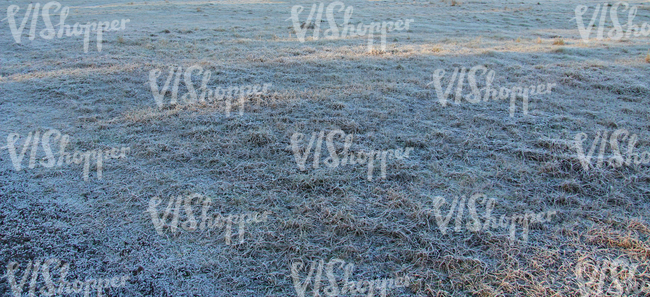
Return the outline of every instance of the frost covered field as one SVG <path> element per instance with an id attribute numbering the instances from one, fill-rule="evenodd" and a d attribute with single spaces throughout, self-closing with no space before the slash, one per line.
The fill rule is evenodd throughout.
<path id="1" fill-rule="evenodd" d="M 0 1 L 0 295 L 5 296 L 603 296 L 642 296 L 650 293 L 650 106 L 650 1 L 615 2 L 526 0 L 444 1 L 362 1 L 324 2 L 304 1 L 94 1 L 67 0 L 58 2 Z M 42 9 L 50 12 L 49 28 Z"/>

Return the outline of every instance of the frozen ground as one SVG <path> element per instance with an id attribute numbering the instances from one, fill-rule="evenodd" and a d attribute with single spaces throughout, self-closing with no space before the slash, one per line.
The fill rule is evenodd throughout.
<path id="1" fill-rule="evenodd" d="M 312 1 L 72 1 L 61 1 L 71 9 L 66 24 L 131 19 L 124 31 L 106 32 L 101 53 L 92 40 L 88 53 L 83 53 L 83 37 L 28 40 L 26 28 L 20 45 L 15 42 L 6 19 L 0 23 L 0 147 L 11 133 L 20 134 L 19 149 L 30 131 L 56 129 L 71 136 L 71 147 L 83 151 L 130 146 L 127 158 L 105 161 L 102 181 L 91 168 L 89 182 L 82 178 L 82 165 L 14 170 L 8 149 L 0 150 L 0 270 L 5 273 L 10 262 L 20 263 L 19 279 L 29 261 L 56 258 L 71 264 L 68 280 L 131 275 L 125 287 L 104 291 L 111 296 L 296 296 L 291 274 L 291 263 L 339 258 L 355 265 L 352 280 L 368 280 L 410 275 L 409 287 L 389 290 L 389 296 L 579 296 L 578 266 L 620 259 L 640 265 L 632 278 L 640 284 L 649 280 L 650 228 L 646 220 L 650 207 L 650 170 L 646 165 L 584 170 L 571 146 L 577 133 L 587 133 L 586 150 L 598 131 L 622 129 L 638 135 L 637 152 L 650 151 L 648 37 L 582 42 L 574 18 L 576 5 L 589 5 L 588 21 L 597 2 L 563 1 L 462 1 L 454 6 L 450 1 L 344 1 L 354 7 L 351 24 L 414 19 L 408 31 L 388 33 L 387 52 L 366 52 L 366 38 L 297 41 L 290 18 L 292 5 L 305 5 L 301 20 L 308 14 Z M 212 71 L 211 87 L 271 83 L 269 92 L 247 105 L 243 117 L 235 112 L 228 118 L 221 106 L 203 104 L 157 109 L 149 83 L 149 71 L 161 68 L 161 86 L 170 66 L 190 67 L 195 64 Z M 213 198 L 213 213 L 232 214 L 269 211 L 268 221 L 248 225 L 244 243 L 226 244 L 223 232 L 187 232 L 158 234 L 147 210 L 152 197 L 162 197 L 164 208 L 170 197 L 195 193 Z M 292 135 L 339 129 L 354 135 L 353 151 L 414 147 L 409 158 L 388 161 L 386 179 L 367 180 L 365 165 L 299 170 L 290 146 Z M 507 230 L 454 231 L 456 215 L 452 217 L 446 234 L 442 234 L 432 210 L 433 196 L 444 196 L 449 203 L 441 208 L 445 215 L 454 196 L 479 194 L 497 199 L 497 215 L 557 210 L 550 222 L 530 226 L 529 240 L 509 243 Z M 528 116 L 522 113 L 519 99 L 514 117 L 509 117 L 507 100 L 441 106 L 431 83 L 434 70 L 445 69 L 444 88 L 455 67 L 469 69 L 480 64 L 495 72 L 494 85 L 509 87 L 557 83 L 551 94 L 531 96 Z M 649 2 L 629 2 L 640 7 L 634 23 L 650 22 Z M 10 4 L 20 5 L 19 22 L 29 1 L 2 1 L 2 18 Z M 11 296 L 7 277 L 0 279 L 0 294 Z M 615 277 L 607 278 L 604 287 L 615 287 Z M 22 166 L 28 167 L 29 149 Z"/>

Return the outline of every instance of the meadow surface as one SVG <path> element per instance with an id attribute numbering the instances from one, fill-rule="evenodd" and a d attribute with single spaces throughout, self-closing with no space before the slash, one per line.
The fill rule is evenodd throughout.
<path id="1" fill-rule="evenodd" d="M 65 0 L 60 3 L 71 8 L 66 24 L 129 19 L 124 30 L 104 33 L 101 53 L 91 33 L 89 51 L 84 53 L 83 36 L 29 40 L 29 21 L 18 44 L 14 40 L 7 19 L 0 22 L 0 147 L 0 251 L 0 295 L 12 296 L 7 266 L 17 261 L 16 282 L 20 282 L 28 262 L 55 258 L 70 264 L 67 280 L 130 276 L 124 287 L 104 290 L 105 296 L 297 296 L 291 272 L 292 263 L 305 263 L 298 277 L 305 282 L 310 264 L 338 258 L 355 265 L 350 280 L 371 280 L 410 276 L 407 286 L 388 290 L 387 296 L 581 296 L 581 287 L 610 297 L 650 294 L 648 258 L 650 254 L 650 167 L 646 164 L 606 166 L 612 149 L 604 150 L 605 164 L 596 168 L 600 146 L 595 149 L 592 168 L 585 170 L 575 147 L 576 134 L 585 133 L 584 150 L 589 150 L 598 132 L 613 133 L 621 128 L 637 136 L 636 153 L 650 151 L 650 37 L 596 40 L 594 30 L 588 43 L 581 38 L 575 18 L 576 6 L 587 5 L 586 24 L 598 2 L 538 0 L 433 1 L 344 1 L 345 7 L 353 7 L 352 24 L 414 19 L 408 30 L 388 32 L 385 52 L 376 36 L 372 52 L 367 50 L 367 37 L 314 40 L 311 27 L 301 43 L 289 18 L 294 4 L 306 7 L 299 19 L 305 20 L 314 1 L 131 1 Z M 242 115 L 235 99 L 230 116 L 223 104 L 205 103 L 157 106 L 151 87 L 150 71 L 159 69 L 157 84 L 161 89 L 171 66 L 186 70 L 194 64 L 211 71 L 209 88 L 271 84 L 266 93 L 248 98 Z M 149 205 L 158 196 L 160 215 L 171 199 L 196 193 L 212 199 L 210 214 L 268 213 L 267 221 L 247 224 L 242 243 L 235 223 L 229 245 L 225 227 L 211 230 L 155 229 Z M 441 86 L 446 89 L 454 69 L 480 67 L 495 71 L 493 86 L 509 88 L 556 84 L 550 93 L 531 95 L 526 115 L 519 96 L 512 117 L 509 99 L 455 103 L 455 85 L 445 107 L 440 103 L 432 77 L 437 69 L 446 70 Z M 294 132 L 306 135 L 299 148 L 304 153 L 312 134 L 337 130 L 354 136 L 350 152 L 414 148 L 407 158 L 387 160 L 384 179 L 378 162 L 371 181 L 365 165 L 325 166 L 328 149 L 323 139 L 320 165 L 316 169 L 309 154 L 305 171 L 299 169 L 291 142 Z M 42 135 L 52 128 L 70 136 L 69 152 L 129 147 L 125 158 L 104 160 L 102 180 L 91 163 L 88 182 L 83 179 L 83 163 L 46 168 L 37 163 L 48 158 L 42 146 L 36 146 L 36 166 L 29 168 L 32 147 L 27 145 L 20 172 L 14 167 L 7 140 L 12 133 L 20 135 L 15 148 L 20 153 L 30 131 Z M 493 217 L 556 211 L 548 222 L 530 224 L 526 241 L 520 224 L 512 242 L 509 228 L 471 230 L 467 201 L 458 202 L 464 209 L 449 210 L 454 198 L 478 194 L 495 199 Z M 635 24 L 650 23 L 650 2 L 631 1 L 638 7 Z M 21 21 L 29 1 L 0 1 L 0 18 L 11 4 L 20 6 L 16 22 Z M 624 262 L 633 269 L 605 269 L 602 263 Z M 344 269 L 338 264 L 333 270 L 341 288 Z M 476 203 L 481 222 L 487 206 L 480 200 Z M 486 74 L 479 72 L 476 85 L 486 88 Z M 447 200 L 436 216 L 436 196 Z M 47 283 L 39 276 L 35 281 L 36 293 Z M 181 79 L 178 98 L 190 91 Z M 195 201 L 194 215 L 200 223 L 201 206 Z M 329 282 L 323 270 L 320 296 Z M 646 289 L 632 295 L 631 282 Z M 345 144 L 341 136 L 334 139 L 339 152 Z M 197 90 L 202 76 L 191 76 Z M 304 296 L 315 296 L 312 282 Z M 180 224 L 189 219 L 182 206 Z M 28 278 L 22 292 L 26 297 L 30 286 Z M 613 25 L 609 17 L 604 24 L 607 32 Z M 60 142 L 51 140 L 55 156 Z M 462 95 L 472 94 L 467 81 Z M 335 11 L 336 20 L 343 21 L 343 12 Z M 630 145 L 619 138 L 623 152 Z M 36 34 L 45 27 L 39 18 Z M 449 212 L 447 229 L 440 227 Z M 321 31 L 329 28 L 324 15 Z M 52 268 L 55 282 L 61 272 Z M 619 8 L 621 23 L 628 22 Z M 163 101 L 170 101 L 171 86 Z"/>

